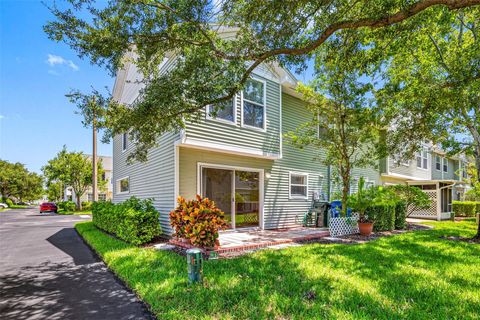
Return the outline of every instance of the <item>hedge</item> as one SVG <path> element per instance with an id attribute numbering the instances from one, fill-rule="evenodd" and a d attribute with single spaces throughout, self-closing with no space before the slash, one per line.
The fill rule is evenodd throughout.
<path id="1" fill-rule="evenodd" d="M 406 223 L 407 211 L 407 207 L 406 202 L 402 201 L 399 201 L 395 203 L 395 229 L 405 229 L 407 225 Z"/>
<path id="2" fill-rule="evenodd" d="M 395 202 L 381 202 L 383 203 L 378 203 L 368 207 L 365 213 L 369 218 L 373 219 L 374 223 L 374 231 L 389 231 L 395 229 L 395 222 L 396 218 L 395 213 Z"/>
<path id="3" fill-rule="evenodd" d="M 89 201 L 83 201 L 85 202 L 81 202 L 82 208 L 82 210 L 87 211 L 92 209 L 92 206 L 93 202 Z"/>
<path id="4" fill-rule="evenodd" d="M 456 216 L 475 217 L 476 213 L 480 213 L 480 202 L 472 201 L 453 201 L 452 208 L 452 210 Z"/>
<path id="5" fill-rule="evenodd" d="M 122 203 L 114 204 L 108 201 L 104 202 L 95 202 L 92 206 L 92 219 L 95 226 L 129 243 L 139 245 L 150 241 L 161 233 L 159 221 L 159 212 L 153 206 L 151 199 L 142 200 L 132 197 Z"/>
<path id="6" fill-rule="evenodd" d="M 66 211 L 74 211 L 76 210 L 76 206 L 75 202 L 71 201 L 62 201 L 57 203 L 58 208 L 62 209 Z"/>

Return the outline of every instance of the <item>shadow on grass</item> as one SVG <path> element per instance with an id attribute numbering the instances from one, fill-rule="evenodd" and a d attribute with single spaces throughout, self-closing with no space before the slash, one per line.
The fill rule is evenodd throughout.
<path id="1" fill-rule="evenodd" d="M 451 243 L 438 238 L 444 232 L 454 232 L 465 233 L 465 226 L 446 227 L 440 230 L 420 231 L 382 239 L 359 245 L 331 245 L 315 244 L 278 251 L 268 250 L 230 260 L 209 261 L 205 263 L 204 272 L 205 282 L 203 286 L 188 286 L 186 278 L 186 259 L 173 253 L 133 247 L 105 235 L 89 224 L 81 224 L 84 235 L 102 254 L 107 262 L 153 309 L 160 319 L 188 318 L 288 318 L 337 319 L 354 318 L 405 319 L 476 318 L 480 309 L 480 272 L 480 247 L 463 243 Z"/>

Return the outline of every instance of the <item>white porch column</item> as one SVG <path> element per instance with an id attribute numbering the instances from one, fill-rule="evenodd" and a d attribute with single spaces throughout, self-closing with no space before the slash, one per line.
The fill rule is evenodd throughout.
<path id="1" fill-rule="evenodd" d="M 437 200 L 437 220 L 440 221 L 441 219 L 441 200 L 442 202 L 441 195 L 441 191 L 439 187 L 439 182 L 436 182 Z"/>

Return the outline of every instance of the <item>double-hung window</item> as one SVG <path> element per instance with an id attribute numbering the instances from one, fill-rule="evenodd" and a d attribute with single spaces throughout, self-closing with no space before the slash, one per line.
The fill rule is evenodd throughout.
<path id="1" fill-rule="evenodd" d="M 235 98 L 232 98 L 232 99 L 225 101 L 214 107 L 215 106 L 209 105 L 207 108 L 207 117 L 210 118 L 224 121 L 234 123 L 236 122 L 236 115 Z"/>
<path id="2" fill-rule="evenodd" d="M 444 173 L 448 172 L 448 160 L 447 158 L 443 158 L 443 172 L 446 172 Z"/>
<path id="3" fill-rule="evenodd" d="M 304 199 L 308 198 L 308 174 L 302 173 L 295 173 L 291 172 L 290 174 L 289 181 L 289 186 L 290 198 L 299 198 Z"/>
<path id="4" fill-rule="evenodd" d="M 417 154 L 416 158 L 417 164 L 417 168 L 426 169 L 428 169 L 428 149 L 425 147 L 423 147 Z"/>
<path id="5" fill-rule="evenodd" d="M 243 125 L 264 130 L 266 123 L 266 105 L 265 82 L 251 78 L 246 81 L 245 86 L 242 93 L 242 103 L 243 113 L 242 117 Z"/>
<path id="6" fill-rule="evenodd" d="M 441 171 L 441 157 L 438 155 L 435 156 L 435 161 L 436 169 L 437 171 Z"/>

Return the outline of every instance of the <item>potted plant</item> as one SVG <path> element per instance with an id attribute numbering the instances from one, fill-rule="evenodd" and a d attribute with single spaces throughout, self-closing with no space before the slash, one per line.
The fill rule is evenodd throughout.
<path id="1" fill-rule="evenodd" d="M 359 218 L 358 222 L 359 230 L 360 234 L 364 236 L 370 236 L 373 230 L 374 221 L 366 213 L 367 208 L 372 205 L 372 199 L 365 190 L 365 182 L 363 177 L 360 177 L 358 184 L 358 190 L 356 194 L 350 196 L 348 200 L 348 204 L 353 210 L 359 214 Z"/>

